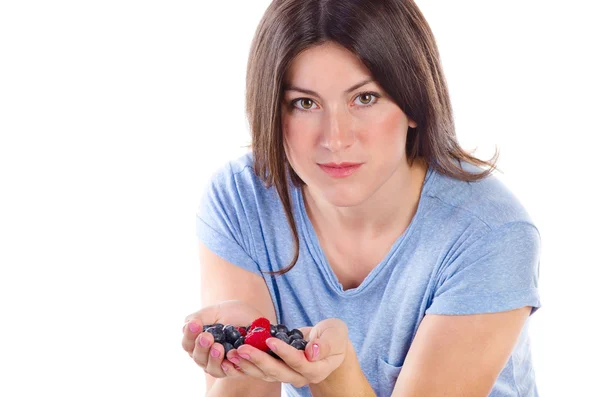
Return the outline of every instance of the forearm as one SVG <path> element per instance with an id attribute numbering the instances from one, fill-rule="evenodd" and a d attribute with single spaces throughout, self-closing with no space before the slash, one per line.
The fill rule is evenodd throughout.
<path id="1" fill-rule="evenodd" d="M 357 356 L 351 343 L 349 341 L 348 348 L 344 362 L 324 380 L 317 384 L 313 384 L 309 385 L 313 397 L 377 397 L 375 393 L 361 369 Z"/>
<path id="2" fill-rule="evenodd" d="M 275 382 L 271 383 L 248 377 L 242 377 L 238 378 L 226 378 L 216 379 L 209 388 L 206 394 L 206 397 L 237 397 L 241 396 L 250 397 L 281 397 L 281 382 Z"/>

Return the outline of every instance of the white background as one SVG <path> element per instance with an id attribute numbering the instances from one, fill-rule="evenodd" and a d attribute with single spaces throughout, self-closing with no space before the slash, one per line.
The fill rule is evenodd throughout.
<path id="1" fill-rule="evenodd" d="M 203 395 L 202 373 L 179 346 L 184 315 L 199 309 L 199 277 L 195 230 L 195 210 L 208 177 L 220 164 L 243 153 L 241 147 L 249 142 L 243 102 L 246 58 L 254 30 L 269 1 L 43 1 L 11 0 L 0 2 L 0 364 L 0 396 L 144 396 Z M 466 148 L 480 147 L 479 156 L 489 158 L 496 144 L 501 152 L 499 175 L 524 203 L 541 231 L 543 247 L 540 284 L 543 307 L 532 318 L 531 333 L 537 378 L 541 397 L 588 396 L 597 392 L 598 328 L 592 325 L 598 302 L 598 176 L 597 172 L 599 64 L 597 57 L 599 31 L 593 1 L 422 1 L 418 1 L 436 36 L 452 97 L 459 139 Z"/>

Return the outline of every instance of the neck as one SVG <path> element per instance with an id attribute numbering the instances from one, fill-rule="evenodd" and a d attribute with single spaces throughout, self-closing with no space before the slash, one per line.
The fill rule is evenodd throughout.
<path id="1" fill-rule="evenodd" d="M 318 195 L 312 194 L 306 185 L 304 190 L 308 215 L 318 229 L 326 231 L 344 230 L 345 234 L 351 234 L 363 236 L 377 236 L 385 233 L 389 230 L 405 229 L 412 219 L 417 209 L 422 187 L 427 169 L 427 165 L 424 160 L 416 159 L 411 167 L 406 162 L 400 166 L 388 180 L 370 197 L 359 205 L 350 207 L 336 207 Z"/>

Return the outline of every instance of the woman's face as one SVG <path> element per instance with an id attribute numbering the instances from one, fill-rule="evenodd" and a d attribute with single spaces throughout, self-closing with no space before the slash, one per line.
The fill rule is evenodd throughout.
<path id="1" fill-rule="evenodd" d="M 306 184 L 310 194 L 320 196 L 335 206 L 346 207 L 358 205 L 364 202 L 387 183 L 396 183 L 408 175 L 408 165 L 405 152 L 407 128 L 416 126 L 373 80 L 369 71 L 354 54 L 337 44 L 328 42 L 300 53 L 293 61 L 286 76 L 284 99 L 282 106 L 282 123 L 286 154 L 291 167 Z"/>

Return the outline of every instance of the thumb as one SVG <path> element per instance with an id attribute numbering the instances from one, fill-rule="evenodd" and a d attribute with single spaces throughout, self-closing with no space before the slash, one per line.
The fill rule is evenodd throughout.
<path id="1" fill-rule="evenodd" d="M 312 362 L 325 359 L 332 356 L 343 355 L 346 351 L 348 340 L 348 330 L 347 326 L 342 320 L 335 318 L 331 318 L 322 321 L 315 325 L 310 331 L 307 344 L 305 350 L 305 355 L 308 360 Z"/>
<path id="2" fill-rule="evenodd" d="M 217 320 L 219 311 L 218 305 L 213 305 L 204 308 L 186 316 L 184 321 L 189 329 L 191 323 L 195 325 L 192 327 L 196 329 L 191 332 L 198 333 L 197 329 L 201 330 L 204 325 L 216 324 Z"/>

